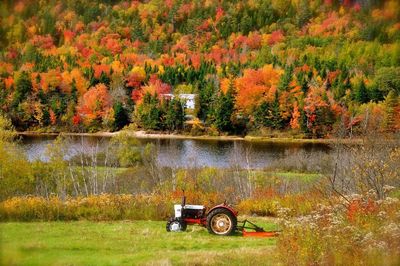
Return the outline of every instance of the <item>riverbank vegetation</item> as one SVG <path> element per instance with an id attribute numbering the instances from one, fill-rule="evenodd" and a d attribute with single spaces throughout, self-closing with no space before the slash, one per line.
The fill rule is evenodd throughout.
<path id="1" fill-rule="evenodd" d="M 283 231 L 272 248 L 275 260 L 285 264 L 322 264 L 351 263 L 397 265 L 400 260 L 400 182 L 400 152 L 398 143 L 386 142 L 370 136 L 365 138 L 362 145 L 351 145 L 339 144 L 331 148 L 336 152 L 314 154 L 310 156 L 298 152 L 284 157 L 265 169 L 242 168 L 234 165 L 226 169 L 203 167 L 160 167 L 157 161 L 157 147 L 149 143 L 141 150 L 135 139 L 123 134 L 116 135 L 107 145 L 105 149 L 95 149 L 90 153 L 77 150 L 73 157 L 65 158 L 65 147 L 68 143 L 68 138 L 60 136 L 47 149 L 48 161 L 27 161 L 14 138 L 15 134 L 10 121 L 0 116 L 0 187 L 1 191 L 0 216 L 2 227 L 18 227 L 20 224 L 9 224 L 4 222 L 73 221 L 88 220 L 94 222 L 122 220 L 165 220 L 173 211 L 173 204 L 180 202 L 183 188 L 190 203 L 212 206 L 226 200 L 243 214 L 274 217 L 275 221 Z M 255 245 L 269 249 L 268 242 L 257 242 L 241 240 L 246 249 Z M 182 241 L 192 231 L 172 236 Z M 203 237 L 205 232 L 193 237 Z M 249 255 L 257 249 L 250 248 Z M 130 224 L 120 227 L 129 228 Z"/>
<path id="2" fill-rule="evenodd" d="M 144 1 L 1 1 L 0 9 L 0 110 L 8 114 L 17 129 L 53 132 L 90 132 L 119 130 L 127 125 L 149 131 L 180 132 L 193 135 L 262 135 L 273 136 L 282 133 L 299 138 L 352 137 L 376 128 L 391 134 L 400 128 L 400 81 L 400 8 L 397 1 L 338 1 L 334 0 L 294 1 L 270 0 L 244 1 Z M 195 105 L 185 109 L 187 100 L 182 95 L 192 94 Z"/>

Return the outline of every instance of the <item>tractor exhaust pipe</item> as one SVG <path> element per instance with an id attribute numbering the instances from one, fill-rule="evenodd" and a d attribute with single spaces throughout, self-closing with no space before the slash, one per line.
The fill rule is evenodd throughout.
<path id="1" fill-rule="evenodd" d="M 186 199 L 185 192 L 186 191 L 182 190 L 183 193 L 181 205 L 182 207 L 183 210 L 183 208 L 186 204 Z"/>

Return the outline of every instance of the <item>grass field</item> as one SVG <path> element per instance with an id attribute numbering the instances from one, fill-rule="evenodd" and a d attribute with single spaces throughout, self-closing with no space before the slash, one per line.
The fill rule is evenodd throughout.
<path id="1" fill-rule="evenodd" d="M 164 221 L 137 221 L 97 222 L 79 221 L 77 222 L 46 222 L 24 223 L 0 223 L 1 251 L 0 256 L 2 265 L 205 265 L 209 264 L 228 265 L 271 265 L 275 264 L 272 256 L 276 240 L 268 238 L 244 238 L 240 236 L 219 237 L 208 234 L 206 229 L 196 226 L 189 226 L 187 232 L 177 233 L 166 233 Z M 256 222 L 268 230 L 276 229 L 276 225 L 270 220 L 259 218 L 250 219 Z"/>

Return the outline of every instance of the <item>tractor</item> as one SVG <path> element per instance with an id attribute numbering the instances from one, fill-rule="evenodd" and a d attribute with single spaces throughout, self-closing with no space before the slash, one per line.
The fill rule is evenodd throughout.
<path id="1" fill-rule="evenodd" d="M 279 231 L 266 231 L 262 228 L 247 220 L 239 221 L 237 219 L 238 212 L 235 210 L 225 202 L 208 209 L 202 205 L 186 205 L 186 198 L 183 194 L 181 204 L 174 205 L 175 216 L 169 219 L 166 225 L 166 230 L 169 232 L 177 232 L 186 231 L 187 225 L 199 225 L 207 228 L 208 232 L 215 235 L 224 236 L 230 235 L 237 231 L 241 232 L 243 236 L 268 237 L 278 236 Z M 253 231 L 247 231 L 244 229 L 249 229 Z"/>

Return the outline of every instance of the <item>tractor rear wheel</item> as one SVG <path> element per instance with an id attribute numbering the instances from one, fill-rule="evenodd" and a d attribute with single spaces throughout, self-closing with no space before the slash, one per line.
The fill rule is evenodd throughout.
<path id="1" fill-rule="evenodd" d="M 231 234 L 236 228 L 237 224 L 237 220 L 235 216 L 232 212 L 227 209 L 223 208 L 219 208 L 210 212 L 207 216 L 207 228 L 210 234 L 222 235 L 225 236 Z"/>
<path id="2" fill-rule="evenodd" d="M 166 226 L 167 233 L 168 232 L 177 232 L 186 231 L 187 225 L 185 222 L 181 221 L 181 219 L 175 218 L 170 218 L 167 223 Z"/>

